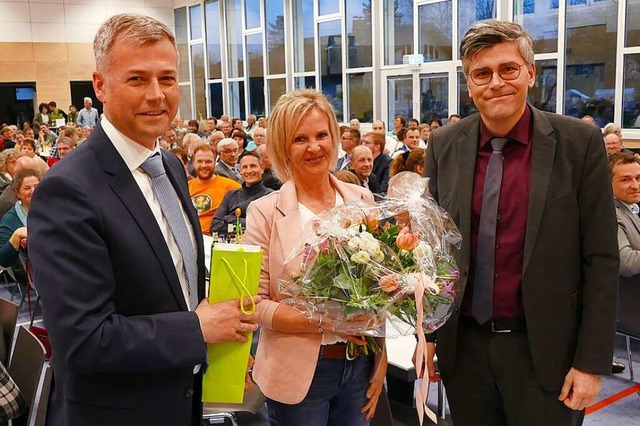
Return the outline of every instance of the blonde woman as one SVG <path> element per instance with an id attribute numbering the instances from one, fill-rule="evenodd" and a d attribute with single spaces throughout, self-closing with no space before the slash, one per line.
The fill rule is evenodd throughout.
<path id="1" fill-rule="evenodd" d="M 260 342 L 252 375 L 266 397 L 271 425 L 294 425 L 321 426 L 336 424 L 343 426 L 365 426 L 373 416 L 382 388 L 387 366 L 386 351 L 375 356 L 360 356 L 352 360 L 346 359 L 347 341 L 360 341 L 357 337 L 333 334 L 331 322 L 319 315 L 310 319 L 299 313 L 289 305 L 281 303 L 284 297 L 279 291 L 278 281 L 287 275 L 282 265 L 292 248 L 311 235 L 310 222 L 319 212 L 353 200 L 362 200 L 373 203 L 373 196 L 367 189 L 340 181 L 329 173 L 336 165 L 338 150 L 338 126 L 335 113 L 325 96 L 314 90 L 305 89 L 282 95 L 268 120 L 268 133 L 271 137 L 266 149 L 274 171 L 283 184 L 280 190 L 253 202 L 248 209 L 245 242 L 262 246 L 264 253 L 259 292 L 263 299 L 258 306 L 256 318 L 261 328 Z"/>

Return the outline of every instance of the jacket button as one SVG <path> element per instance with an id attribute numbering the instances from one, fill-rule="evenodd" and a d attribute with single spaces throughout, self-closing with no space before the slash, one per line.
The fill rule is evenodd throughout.
<path id="1" fill-rule="evenodd" d="M 194 393 L 193 389 L 188 389 L 185 394 L 185 398 L 190 399 L 192 398 Z"/>

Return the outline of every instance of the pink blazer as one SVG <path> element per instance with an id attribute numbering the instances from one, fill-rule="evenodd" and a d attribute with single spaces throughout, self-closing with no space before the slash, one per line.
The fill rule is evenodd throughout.
<path id="1" fill-rule="evenodd" d="M 285 259 L 296 245 L 300 243 L 301 222 L 295 185 L 289 180 L 279 190 L 251 203 L 247 212 L 247 229 L 243 243 L 260 245 L 264 249 L 259 292 L 263 299 L 257 307 L 257 321 L 261 328 L 260 341 L 253 371 L 253 377 L 263 393 L 269 398 L 283 403 L 294 404 L 301 402 L 308 392 L 314 375 L 322 339 L 321 334 L 294 334 L 275 331 L 272 327 L 272 318 L 283 297 L 279 291 L 278 279 L 285 276 L 282 266 Z M 364 200 L 370 203 L 375 202 L 369 190 L 359 186 L 342 182 L 330 175 L 331 184 L 341 195 L 345 202 L 356 200 Z"/>

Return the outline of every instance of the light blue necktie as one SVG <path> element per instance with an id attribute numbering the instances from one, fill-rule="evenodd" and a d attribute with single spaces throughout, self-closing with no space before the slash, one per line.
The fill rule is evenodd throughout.
<path id="1" fill-rule="evenodd" d="M 198 304 L 197 282 L 198 278 L 197 260 L 188 230 L 183 217 L 180 200 L 175 190 L 167 176 L 162 161 L 161 154 L 157 153 L 147 159 L 140 167 L 150 176 L 153 190 L 160 205 L 163 215 L 168 223 L 172 234 L 175 240 L 182 258 L 184 271 L 187 279 L 187 286 L 189 297 L 189 309 L 194 311 Z"/>

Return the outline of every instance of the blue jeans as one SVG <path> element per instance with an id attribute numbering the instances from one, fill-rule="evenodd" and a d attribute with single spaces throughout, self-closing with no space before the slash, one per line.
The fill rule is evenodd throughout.
<path id="1" fill-rule="evenodd" d="M 352 361 L 336 359 L 319 359 L 310 388 L 304 400 L 294 406 L 267 399 L 267 406 L 271 426 L 367 426 L 369 422 L 360 411 L 367 401 L 366 392 L 369 385 L 369 379 L 373 364 L 373 357 L 362 356 Z"/>

